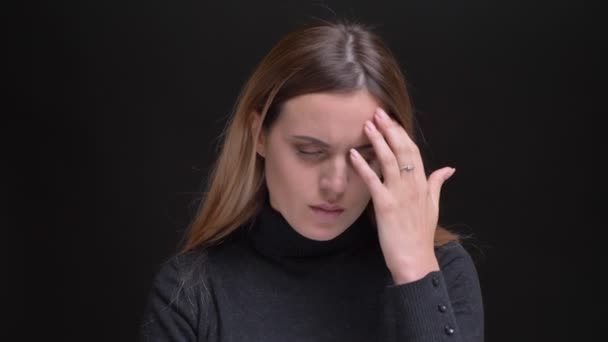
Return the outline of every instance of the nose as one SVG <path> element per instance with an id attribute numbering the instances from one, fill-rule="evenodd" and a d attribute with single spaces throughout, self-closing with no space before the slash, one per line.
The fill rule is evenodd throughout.
<path id="1" fill-rule="evenodd" d="M 345 191 L 348 184 L 349 174 L 350 170 L 347 162 L 340 159 L 327 164 L 321 173 L 320 186 L 321 191 L 326 200 L 330 202 L 334 202 L 338 201 Z"/>

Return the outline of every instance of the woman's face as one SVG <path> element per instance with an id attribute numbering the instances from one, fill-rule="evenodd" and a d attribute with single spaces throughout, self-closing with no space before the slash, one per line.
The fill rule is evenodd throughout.
<path id="1" fill-rule="evenodd" d="M 265 178 L 269 193 L 270 203 L 300 235 L 315 240 L 330 240 L 344 232 L 361 214 L 369 202 L 370 195 L 363 181 L 351 164 L 349 150 L 354 147 L 366 158 L 374 170 L 379 174 L 379 166 L 372 147 L 363 130 L 365 120 L 372 120 L 378 104 L 367 90 L 360 90 L 349 94 L 317 93 L 304 95 L 293 98 L 285 103 L 281 112 L 267 134 L 262 134 L 256 147 L 257 151 L 265 160 Z M 328 206 L 327 210 L 318 209 L 317 206 Z M 260 123 L 257 115 L 254 127 Z"/>

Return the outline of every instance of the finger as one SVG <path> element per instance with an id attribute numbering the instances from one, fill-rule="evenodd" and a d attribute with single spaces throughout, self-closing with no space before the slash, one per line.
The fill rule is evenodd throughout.
<path id="1" fill-rule="evenodd" d="M 446 180 L 450 178 L 454 174 L 455 170 L 454 168 L 446 167 L 441 169 L 437 170 L 430 175 L 428 181 L 429 192 L 433 201 L 438 208 L 439 205 L 440 195 L 441 189 Z"/>
<path id="2" fill-rule="evenodd" d="M 350 149 L 350 156 L 353 166 L 368 188 L 372 197 L 374 198 L 378 198 L 383 190 L 383 184 L 376 173 L 359 153 L 359 152 L 354 149 Z"/>
<path id="3" fill-rule="evenodd" d="M 381 133 L 371 121 L 366 121 L 364 130 L 374 149 L 377 159 L 380 164 L 385 181 L 389 182 L 393 182 L 400 178 L 399 171 L 396 157 Z"/>
<path id="4" fill-rule="evenodd" d="M 405 133 L 405 129 L 398 123 L 387 114 L 382 108 L 378 107 L 374 116 L 375 119 L 380 129 L 384 129 L 393 127 L 402 129 Z M 408 143 L 415 145 L 415 143 L 406 132 L 406 139 Z"/>
<path id="5" fill-rule="evenodd" d="M 399 167 L 406 165 L 412 165 L 416 168 L 413 170 L 415 177 L 408 176 L 409 179 L 425 180 L 426 176 L 424 172 L 424 167 L 419 149 L 409 135 L 402 126 L 388 116 L 385 111 L 380 108 L 378 108 L 374 117 L 377 124 L 377 128 L 385 138 L 394 154 L 398 163 Z"/>

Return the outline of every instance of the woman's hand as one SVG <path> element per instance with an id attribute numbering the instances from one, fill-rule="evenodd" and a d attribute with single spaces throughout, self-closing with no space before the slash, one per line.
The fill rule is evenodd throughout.
<path id="1" fill-rule="evenodd" d="M 438 220 L 440 191 L 444 182 L 454 173 L 455 169 L 447 167 L 435 171 L 427 179 L 419 150 L 403 127 L 389 117 L 382 109 L 378 108 L 374 117 L 374 122 L 367 121 L 364 130 L 374 148 L 383 176 L 382 181 L 357 151 L 351 149 L 351 157 L 354 167 L 367 185 L 371 195 L 377 223 L 380 243 L 387 266 L 391 273 L 396 284 L 408 283 L 422 278 L 430 272 L 440 270 L 434 252 L 434 236 Z"/>

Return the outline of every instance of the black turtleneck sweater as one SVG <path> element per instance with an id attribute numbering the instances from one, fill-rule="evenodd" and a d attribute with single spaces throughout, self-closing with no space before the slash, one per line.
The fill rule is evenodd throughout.
<path id="1" fill-rule="evenodd" d="M 375 229 L 364 214 L 341 235 L 330 241 L 315 241 L 304 237 L 295 231 L 280 214 L 266 203 L 261 212 L 252 223 L 239 229 L 220 245 L 175 256 L 162 266 L 155 277 L 142 322 L 141 341 L 256 341 L 272 342 L 329 341 L 407 341 L 411 342 L 443 341 L 476 342 L 483 341 L 484 318 L 482 300 L 477 273 L 471 258 L 460 244 L 452 242 L 435 249 L 441 271 L 430 273 L 422 279 L 407 284 L 395 285 L 385 264 Z"/>

